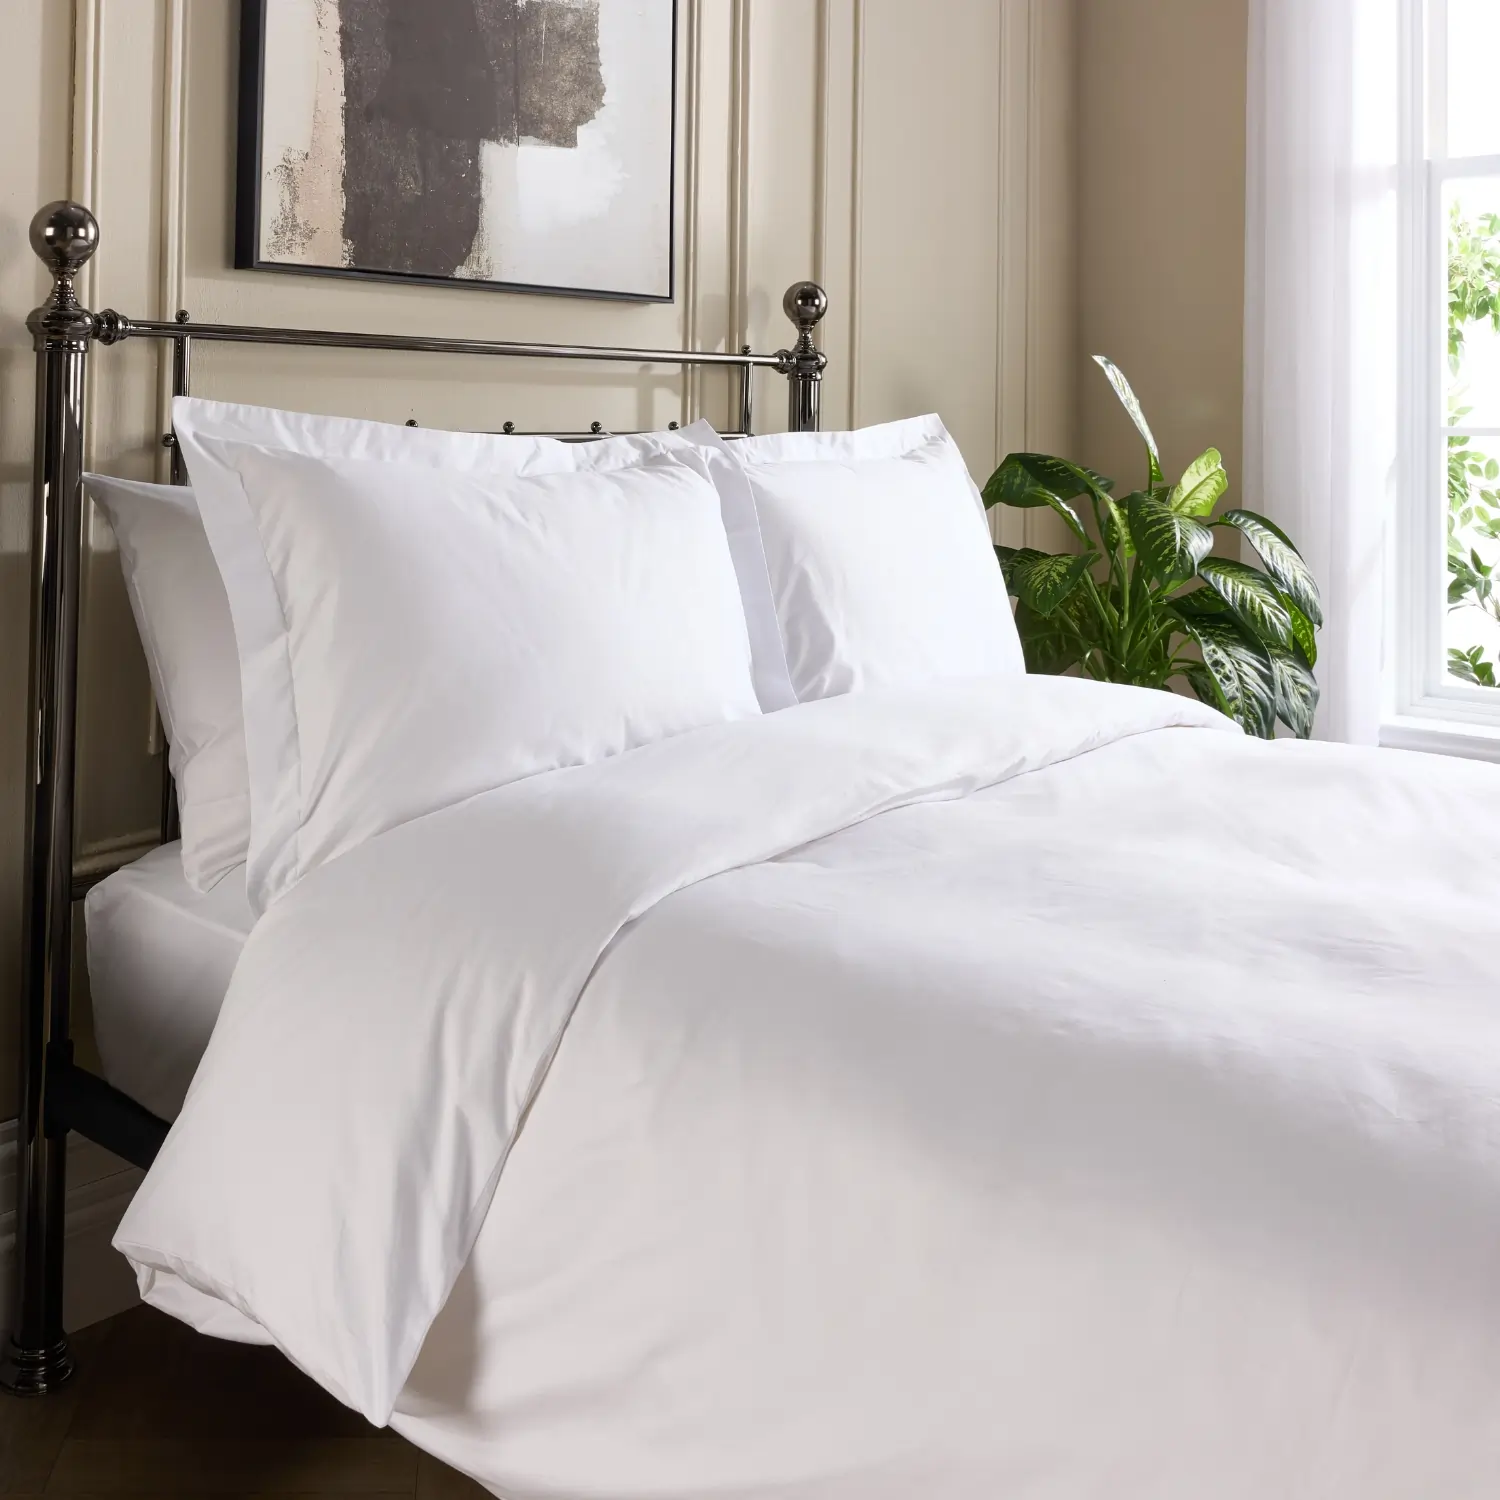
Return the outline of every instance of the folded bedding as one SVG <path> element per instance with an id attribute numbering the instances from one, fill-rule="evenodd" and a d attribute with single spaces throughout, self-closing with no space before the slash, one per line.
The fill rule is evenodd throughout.
<path id="1" fill-rule="evenodd" d="M 1062 679 L 991 675 L 872 690 L 704 725 L 594 761 L 541 772 L 403 821 L 307 871 L 253 927 L 188 1101 L 117 1235 L 148 1300 L 213 1333 L 273 1343 L 337 1396 L 511 1497 L 1153 1497 L 1477 1497 L 1492 1493 L 1500 1423 L 1500 969 L 1483 932 L 1500 891 L 1500 805 L 1488 766 L 1246 739 L 1217 713 L 1170 695 Z"/>

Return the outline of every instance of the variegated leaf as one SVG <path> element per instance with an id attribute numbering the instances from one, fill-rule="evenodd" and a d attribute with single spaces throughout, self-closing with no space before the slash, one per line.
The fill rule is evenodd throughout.
<path id="1" fill-rule="evenodd" d="M 1239 531 L 1248 538 L 1260 556 L 1269 574 L 1314 627 L 1323 625 L 1323 616 L 1317 583 L 1302 557 L 1285 533 L 1263 516 L 1241 509 L 1233 509 L 1225 512 L 1216 524 L 1229 526 Z"/>
<path id="2" fill-rule="evenodd" d="M 1193 663 L 1185 669 L 1184 674 L 1196 697 L 1202 702 L 1222 712 L 1228 712 L 1228 705 L 1215 677 L 1203 663 Z"/>
<path id="3" fill-rule="evenodd" d="M 1070 596 L 1085 572 L 1097 558 L 1096 553 L 1050 555 L 1038 553 L 1023 554 L 1012 562 L 1012 580 L 1017 598 L 1038 616 L 1048 618 Z"/>
<path id="4" fill-rule="evenodd" d="M 1294 640 L 1290 615 L 1282 596 L 1268 577 L 1248 565 L 1227 559 L 1206 558 L 1198 565 L 1199 576 L 1224 599 L 1231 611 L 1256 639 L 1266 645 L 1289 649 Z"/>
<path id="5" fill-rule="evenodd" d="M 1268 651 L 1275 687 L 1277 716 L 1298 738 L 1310 738 L 1321 691 L 1314 675 L 1294 652 L 1272 648 Z"/>
<path id="6" fill-rule="evenodd" d="M 1265 648 L 1247 635 L 1236 620 L 1226 617 L 1184 620 L 1184 627 L 1197 642 L 1203 655 L 1203 665 L 1211 673 L 1221 692 L 1229 714 L 1248 732 L 1262 738 L 1270 738 L 1274 732 L 1277 705 L 1276 684 L 1270 658 Z"/>
<path id="7" fill-rule="evenodd" d="M 1172 491 L 1167 503 L 1174 512 L 1196 518 L 1208 516 L 1228 489 L 1228 477 L 1223 467 L 1220 453 L 1211 447 L 1192 464 Z"/>
<path id="8" fill-rule="evenodd" d="M 1288 601 L 1287 605 L 1295 640 L 1308 667 L 1317 666 L 1317 648 L 1315 628 L 1298 607 Z"/>
<path id="9" fill-rule="evenodd" d="M 1212 548 L 1213 539 L 1210 531 L 1191 517 L 1179 514 L 1160 501 L 1141 491 L 1126 497 L 1124 504 L 1132 540 L 1145 565 L 1156 578 L 1165 583 L 1191 577 Z"/>
<path id="10" fill-rule="evenodd" d="M 1107 356 L 1095 355 L 1094 359 L 1106 376 L 1120 401 L 1145 443 L 1148 451 L 1151 480 L 1154 485 L 1163 482 L 1158 446 L 1138 399 L 1123 372 Z"/>
<path id="11" fill-rule="evenodd" d="M 1047 555 L 1035 549 L 1003 546 L 996 546 L 995 550 L 1000 563 L 1009 593 L 1014 596 L 1017 592 L 1016 574 L 1030 562 Z"/>
<path id="12" fill-rule="evenodd" d="M 1170 602 L 1175 613 L 1185 619 L 1212 617 L 1222 617 L 1228 613 L 1228 606 L 1217 592 L 1205 586 L 1174 596 Z"/>
<path id="13" fill-rule="evenodd" d="M 1094 481 L 1090 473 L 1064 461 L 1047 455 L 1011 454 L 993 473 L 981 493 L 987 510 L 998 504 L 1021 508 L 1052 508 L 1081 541 L 1087 541 L 1087 534 L 1080 518 L 1068 501 L 1083 493 L 1093 493 Z"/>

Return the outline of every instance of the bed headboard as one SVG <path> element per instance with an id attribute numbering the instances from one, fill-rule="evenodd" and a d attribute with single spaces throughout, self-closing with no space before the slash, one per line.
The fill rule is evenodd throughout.
<path id="1" fill-rule="evenodd" d="M 690 367 L 721 367 L 738 375 L 738 437 L 753 431 L 752 375 L 759 367 L 788 378 L 788 425 L 793 431 L 816 430 L 825 357 L 813 337 L 828 304 L 823 290 L 811 281 L 791 286 L 782 303 L 798 334 L 791 348 L 771 353 L 639 349 L 196 323 L 183 311 L 172 321 L 135 320 L 114 310 L 92 313 L 77 301 L 73 278 L 99 247 L 100 231 L 92 212 L 76 202 L 55 202 L 39 210 L 30 227 L 31 245 L 52 275 L 52 292 L 28 319 L 37 359 L 32 535 L 33 558 L 23 967 L 20 1035 L 21 1089 L 17 1171 L 17 1300 L 8 1349 L 0 1352 L 0 1387 L 42 1393 L 66 1381 L 74 1367 L 61 1324 L 66 1134 L 75 1129 L 141 1166 L 150 1163 L 166 1125 L 73 1062 L 69 1018 L 72 905 L 103 871 L 75 871 L 73 813 L 80 582 L 82 562 L 85 373 L 94 348 L 145 338 L 171 344 L 173 394 L 190 393 L 192 347 L 207 342 Z M 170 777 L 164 777 L 162 833 L 171 830 Z M 604 434 L 598 425 L 555 436 L 583 439 Z M 174 483 L 186 478 L 169 431 Z"/>

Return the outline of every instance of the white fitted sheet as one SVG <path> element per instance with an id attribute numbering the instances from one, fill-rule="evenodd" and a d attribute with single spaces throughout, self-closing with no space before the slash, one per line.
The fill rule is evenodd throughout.
<path id="1" fill-rule="evenodd" d="M 245 866 L 234 868 L 206 893 L 193 890 L 184 876 L 179 842 L 159 847 L 100 882 L 85 897 L 87 954 L 96 1038 L 107 1080 L 162 1117 L 175 1118 L 213 1029 L 235 965 L 255 918 L 246 897 Z"/>

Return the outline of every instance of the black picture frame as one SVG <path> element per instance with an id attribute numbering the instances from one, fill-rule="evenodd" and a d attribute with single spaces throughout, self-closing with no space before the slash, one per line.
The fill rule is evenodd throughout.
<path id="1" fill-rule="evenodd" d="M 667 222 L 668 252 L 667 293 L 638 293 L 606 289 L 589 289 L 352 267 L 311 266 L 262 259 L 259 252 L 262 207 L 262 138 L 263 134 L 266 12 L 273 0 L 240 0 L 236 162 L 233 250 L 233 268 L 346 280 L 368 281 L 646 304 L 670 304 L 675 301 L 677 250 L 676 198 L 678 166 L 678 105 L 680 22 L 678 0 L 671 0 L 670 163 Z"/>

